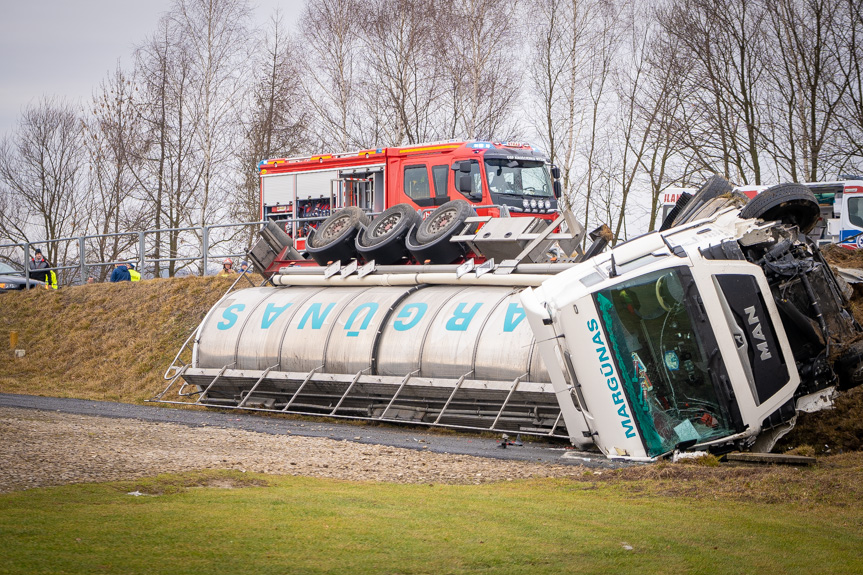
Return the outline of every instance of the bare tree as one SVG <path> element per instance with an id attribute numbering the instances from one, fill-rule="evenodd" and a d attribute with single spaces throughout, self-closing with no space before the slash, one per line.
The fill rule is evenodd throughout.
<path id="1" fill-rule="evenodd" d="M 247 74 L 246 63 L 249 51 L 249 30 L 250 8 L 247 0 L 176 0 L 177 4 L 171 13 L 183 38 L 191 66 L 189 70 L 193 75 L 194 89 L 190 94 L 194 118 L 196 146 L 199 150 L 200 174 L 195 205 L 198 225 L 204 226 L 210 218 L 217 215 L 219 207 L 227 198 L 232 180 L 226 176 L 239 142 L 240 115 L 235 103 L 243 100 Z"/>
<path id="2" fill-rule="evenodd" d="M 84 123 L 84 142 L 89 166 L 87 183 L 89 192 L 85 201 L 90 230 L 97 234 L 115 234 L 140 229 L 147 224 L 140 202 L 134 201 L 138 185 L 129 162 L 137 162 L 141 152 L 142 140 L 136 121 L 136 115 L 133 105 L 135 87 L 134 83 L 121 68 L 118 62 L 114 72 L 102 84 L 92 103 L 91 113 Z M 93 260 L 100 262 L 117 261 L 137 245 L 138 237 L 113 235 L 99 238 L 88 245 L 88 253 L 94 252 Z M 99 268 L 99 279 L 103 282 L 111 271 L 106 265 Z"/>
<path id="3" fill-rule="evenodd" d="M 0 189 L 5 197 L 5 207 L 15 211 L 0 213 L 0 228 L 11 240 L 31 242 L 73 236 L 82 231 L 86 215 L 81 213 L 82 139 L 81 121 L 75 108 L 70 104 L 57 98 L 46 97 L 25 110 L 12 137 L 4 139 L 0 149 Z M 64 242 L 46 244 L 43 249 L 52 265 L 63 265 L 77 247 Z"/>
<path id="4" fill-rule="evenodd" d="M 595 55 L 602 59 L 603 54 L 592 51 L 594 41 L 601 38 L 599 11 L 602 3 L 591 0 L 544 0 L 537 3 L 533 19 L 530 23 L 535 39 L 530 66 L 530 73 L 541 114 L 530 114 L 540 138 L 549 153 L 551 163 L 559 166 L 562 172 L 564 190 L 569 191 L 576 157 L 575 144 L 578 140 L 589 107 L 588 100 L 583 96 L 584 88 L 589 82 L 589 73 Z M 565 195 L 563 201 L 568 202 L 569 196 Z"/>
<path id="5" fill-rule="evenodd" d="M 466 0 L 462 2 L 448 0 L 442 5 L 440 23 L 449 33 L 449 41 L 439 43 L 442 51 L 440 56 L 447 65 L 447 100 L 450 110 L 445 114 L 451 124 L 446 131 L 453 135 L 461 133 L 469 138 L 481 139 L 502 138 L 518 132 L 518 124 L 512 113 L 520 90 L 519 71 L 512 53 L 512 46 L 517 43 L 515 35 L 518 14 L 516 2 L 509 0 Z"/>
<path id="6" fill-rule="evenodd" d="M 580 141 L 574 132 L 569 132 L 565 164 L 578 161 L 585 166 L 583 175 L 574 180 L 583 184 L 583 192 L 579 192 L 575 197 L 581 196 L 584 203 L 584 224 L 590 226 L 594 187 L 608 180 L 599 165 L 600 158 L 609 158 L 608 149 L 608 139 L 603 132 L 609 123 L 608 103 L 609 81 L 613 72 L 621 33 L 616 27 L 618 8 L 611 2 L 599 2 L 596 8 L 596 16 L 591 20 L 592 30 L 589 41 L 593 51 L 587 65 L 586 75 L 583 89 L 588 98 L 585 114 L 587 118 L 587 127 L 586 142 Z M 578 92 L 578 82 L 572 81 L 569 106 L 574 109 L 576 105 L 575 97 Z M 604 216 L 598 219 L 603 223 L 612 221 L 606 209 Z M 577 146 L 586 151 L 579 154 Z M 576 160 L 576 153 L 583 157 Z"/>
<path id="7" fill-rule="evenodd" d="M 824 176 L 824 149 L 836 129 L 835 117 L 847 86 L 841 77 L 838 52 L 835 48 L 839 43 L 837 36 L 843 32 L 838 29 L 837 15 L 841 4 L 835 0 L 768 0 L 767 4 L 776 50 L 770 52 L 774 57 L 774 65 L 770 67 L 776 98 L 781 102 L 774 130 L 773 151 L 793 181 L 817 181 Z"/>
<path id="8" fill-rule="evenodd" d="M 157 232 L 147 254 L 155 259 L 168 259 L 167 266 L 168 275 L 173 275 L 186 264 L 179 260 L 180 232 L 175 230 L 190 222 L 194 215 L 194 194 L 201 176 L 200 163 L 195 155 L 196 120 L 190 100 L 193 83 L 192 65 L 178 29 L 170 17 L 166 16 L 160 22 L 160 29 L 136 52 L 136 64 L 142 87 L 141 95 L 136 104 L 136 114 L 149 145 L 136 158 L 135 166 L 141 166 L 134 173 L 139 184 L 143 200 L 149 204 L 154 229 L 171 228 L 164 234 Z M 158 261 L 154 267 L 154 275 L 160 276 L 162 266 Z"/>
<path id="9" fill-rule="evenodd" d="M 240 175 L 240 188 L 243 192 L 235 196 L 233 214 L 241 221 L 254 221 L 260 218 L 260 180 L 255 166 L 263 159 L 293 156 L 309 148 L 308 124 L 310 114 L 299 75 L 301 68 L 298 62 L 299 47 L 285 29 L 281 12 L 277 10 L 272 16 L 261 50 L 260 60 L 255 62 L 254 69 L 261 71 L 254 85 L 247 119 L 244 125 L 244 143 L 237 157 L 237 171 Z"/>
<path id="10" fill-rule="evenodd" d="M 644 55 L 647 60 L 645 84 L 637 101 L 637 121 L 640 130 L 644 131 L 644 149 L 638 160 L 644 175 L 649 180 L 650 190 L 647 230 L 651 231 L 657 228 L 661 194 L 672 182 L 687 183 L 693 171 L 691 158 L 681 150 L 681 144 L 685 131 L 677 121 L 684 106 L 692 98 L 692 94 L 677 84 L 677 79 L 682 76 L 684 63 L 680 57 L 679 39 L 665 37 L 654 28 L 654 33 Z"/>
<path id="11" fill-rule="evenodd" d="M 392 122 L 384 134 L 389 143 L 416 143 L 433 138 L 441 129 L 435 125 L 435 113 L 440 95 L 439 83 L 443 65 L 437 55 L 438 37 L 430 23 L 438 20 L 439 4 L 420 0 L 380 0 L 365 10 L 364 39 L 370 78 L 374 83 L 367 91 L 380 91 L 383 96 L 381 106 L 391 114 Z"/>
<path id="12" fill-rule="evenodd" d="M 842 78 L 847 87 L 839 109 L 837 122 L 841 136 L 840 150 L 837 154 L 844 169 L 863 171 L 863 6 L 856 0 L 846 0 L 838 5 L 837 12 L 840 16 L 836 25 L 838 41 L 834 48 L 837 54 L 836 60 L 841 69 Z"/>
<path id="13" fill-rule="evenodd" d="M 665 34 L 679 40 L 686 59 L 685 75 L 679 78 L 680 85 L 693 87 L 691 93 L 696 98 L 681 110 L 681 125 L 688 127 L 687 144 L 690 153 L 697 157 L 703 170 L 721 173 L 728 178 L 760 184 L 762 180 L 761 93 L 764 88 L 765 12 L 761 3 L 748 0 L 673 0 L 668 7 L 661 11 L 658 18 Z"/>
<path id="14" fill-rule="evenodd" d="M 308 0 L 300 20 L 301 42 L 305 47 L 306 53 L 302 61 L 306 67 L 302 76 L 305 82 L 304 88 L 314 111 L 319 144 L 345 150 L 354 147 L 361 147 L 368 142 L 368 135 L 362 133 L 361 118 L 362 114 L 359 77 L 361 41 L 359 32 L 362 19 L 362 5 L 356 0 Z"/>

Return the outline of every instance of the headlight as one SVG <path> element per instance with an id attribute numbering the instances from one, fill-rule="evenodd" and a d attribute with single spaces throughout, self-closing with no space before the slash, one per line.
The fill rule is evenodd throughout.
<path id="1" fill-rule="evenodd" d="M 529 206 L 529 202 L 527 198 L 524 198 L 522 204 L 522 205 L 524 208 L 528 208 Z"/>
<path id="2" fill-rule="evenodd" d="M 531 199 L 529 204 L 531 208 L 536 208 L 537 206 L 537 200 L 535 199 Z"/>
<path id="3" fill-rule="evenodd" d="M 551 203 L 549 199 L 545 200 L 545 207 L 546 209 L 550 209 L 551 207 Z"/>

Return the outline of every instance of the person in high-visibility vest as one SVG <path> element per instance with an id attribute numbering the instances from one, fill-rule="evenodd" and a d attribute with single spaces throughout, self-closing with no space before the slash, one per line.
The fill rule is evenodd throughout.
<path id="1" fill-rule="evenodd" d="M 132 282 L 141 281 L 141 274 L 136 269 L 134 263 L 130 262 L 127 266 L 130 277 Z"/>
<path id="2" fill-rule="evenodd" d="M 58 286 L 56 273 L 52 270 L 48 269 L 51 265 L 43 255 L 41 249 L 36 248 L 34 252 L 34 256 L 30 261 L 28 277 L 44 282 L 46 289 L 57 289 Z"/>

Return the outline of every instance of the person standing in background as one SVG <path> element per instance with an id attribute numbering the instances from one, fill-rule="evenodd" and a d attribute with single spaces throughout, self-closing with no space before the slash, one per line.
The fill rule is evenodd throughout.
<path id="1" fill-rule="evenodd" d="M 131 276 L 127 267 L 124 262 L 119 262 L 115 264 L 115 268 L 112 272 L 109 281 L 113 283 L 124 281 L 131 281 Z"/>

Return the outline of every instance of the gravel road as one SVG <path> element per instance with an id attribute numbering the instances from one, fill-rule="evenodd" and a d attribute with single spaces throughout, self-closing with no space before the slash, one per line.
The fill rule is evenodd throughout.
<path id="1" fill-rule="evenodd" d="M 229 469 L 354 480 L 368 480 L 407 483 L 480 483 L 531 477 L 559 477 L 584 474 L 585 470 L 618 466 L 599 456 L 565 450 L 561 445 L 534 443 L 500 449 L 500 440 L 469 435 L 444 434 L 377 426 L 318 422 L 295 418 L 219 412 L 20 395 L 0 393 L 0 492 L 67 483 L 109 481 L 206 468 Z"/>

